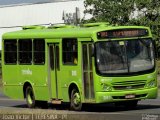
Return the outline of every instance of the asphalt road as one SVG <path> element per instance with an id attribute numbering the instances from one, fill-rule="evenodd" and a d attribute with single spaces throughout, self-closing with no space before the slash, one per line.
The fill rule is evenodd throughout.
<path id="1" fill-rule="evenodd" d="M 98 105 L 84 104 L 83 107 L 82 111 L 78 112 L 68 110 L 69 106 L 68 104 L 58 105 L 53 105 L 49 103 L 48 105 L 48 109 L 39 109 L 41 108 L 31 109 L 27 108 L 25 100 L 12 100 L 0 93 L 0 119 L 4 120 L 8 120 L 12 119 L 7 115 L 26 114 L 28 114 L 32 116 L 30 119 L 33 120 L 45 120 L 52 120 L 50 119 L 59 120 L 57 119 L 64 120 L 112 120 L 160 120 L 160 98 L 156 99 L 148 100 L 143 100 L 139 102 L 137 108 L 130 110 L 123 107 L 116 107 L 112 104 L 102 104 Z M 25 120 L 30 120 L 28 119 L 30 118 L 25 118 Z M 16 119 L 13 115 L 12 118 Z"/>

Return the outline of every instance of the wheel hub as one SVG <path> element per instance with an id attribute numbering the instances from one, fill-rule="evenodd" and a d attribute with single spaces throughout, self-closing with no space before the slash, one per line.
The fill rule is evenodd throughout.
<path id="1" fill-rule="evenodd" d="M 77 105 L 81 102 L 81 101 L 79 93 L 75 93 L 74 98 L 74 104 Z"/>

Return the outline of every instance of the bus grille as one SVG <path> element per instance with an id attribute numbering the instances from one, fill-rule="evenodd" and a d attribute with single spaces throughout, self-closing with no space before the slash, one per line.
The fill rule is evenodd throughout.
<path id="1" fill-rule="evenodd" d="M 145 84 L 146 84 L 146 80 L 137 80 L 133 81 L 129 81 L 117 82 L 112 83 L 113 88 L 116 90 L 123 90 L 136 89 L 144 88 Z"/>

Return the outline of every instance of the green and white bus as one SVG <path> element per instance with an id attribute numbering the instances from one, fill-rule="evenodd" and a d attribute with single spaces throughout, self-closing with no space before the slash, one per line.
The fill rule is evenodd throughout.
<path id="1" fill-rule="evenodd" d="M 27 26 L 23 27 L 23 30 L 3 34 L 2 49 L 2 66 L 3 88 L 5 94 L 14 99 L 26 99 L 28 107 L 32 108 L 38 105 L 46 105 L 49 101 L 55 104 L 60 104 L 63 102 L 69 102 L 71 110 L 81 110 L 83 103 L 109 103 L 122 104 L 128 107 L 132 107 L 136 106 L 138 101 L 144 99 L 153 99 L 157 97 L 157 76 L 155 60 L 155 48 L 150 29 L 148 27 L 138 26 L 114 26 L 107 23 L 92 23 L 86 24 L 80 27 L 65 25 L 54 25 L 49 27 L 39 26 Z"/>

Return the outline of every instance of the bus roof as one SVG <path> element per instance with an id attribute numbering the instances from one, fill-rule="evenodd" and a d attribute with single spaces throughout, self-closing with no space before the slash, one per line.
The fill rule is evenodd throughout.
<path id="1" fill-rule="evenodd" d="M 93 34 L 98 32 L 108 30 L 121 29 L 136 28 L 140 28 L 149 29 L 148 27 L 140 26 L 110 26 L 112 25 L 104 26 L 95 26 L 87 25 L 89 26 L 79 27 L 55 27 L 47 28 L 40 26 L 28 26 L 23 28 L 23 30 L 12 32 L 10 32 L 3 34 L 3 39 L 19 39 L 24 38 L 22 39 L 33 38 L 44 38 L 48 39 L 53 38 L 89 38 L 93 36 Z"/>

